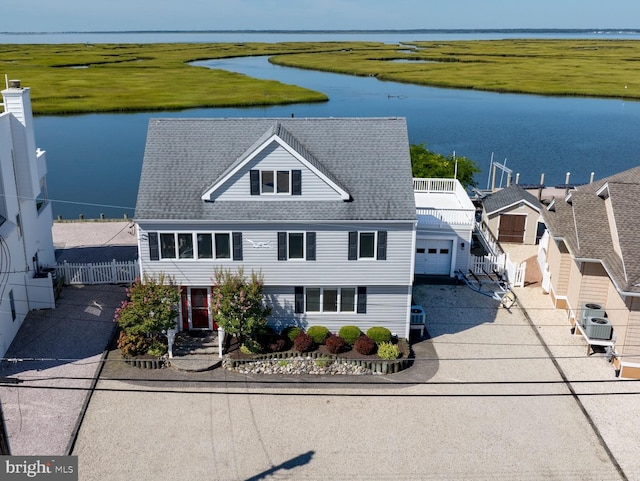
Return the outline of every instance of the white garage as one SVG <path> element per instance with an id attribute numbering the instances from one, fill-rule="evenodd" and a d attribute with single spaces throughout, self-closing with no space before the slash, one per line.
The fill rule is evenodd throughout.
<path id="1" fill-rule="evenodd" d="M 431 275 L 450 275 L 452 266 L 453 256 L 453 240 L 449 239 L 417 239 L 416 246 L 416 261 L 415 268 L 416 274 Z"/>

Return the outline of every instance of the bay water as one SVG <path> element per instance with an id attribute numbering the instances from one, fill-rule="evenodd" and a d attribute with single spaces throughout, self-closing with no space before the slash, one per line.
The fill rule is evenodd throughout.
<path id="1" fill-rule="evenodd" d="M 161 117 L 339 117 L 398 116 L 407 118 L 410 143 L 424 143 L 431 150 L 447 155 L 454 153 L 475 160 L 483 170 L 476 178 L 479 187 L 486 187 L 491 156 L 520 174 L 520 183 L 536 184 L 544 172 L 546 185 L 563 184 L 567 172 L 571 173 L 571 183 L 586 183 L 593 171 L 597 179 L 640 164 L 640 145 L 636 140 L 640 125 L 640 102 L 606 99 L 501 94 L 467 90 L 443 89 L 380 81 L 374 78 L 351 76 L 274 66 L 264 56 L 201 62 L 197 64 L 244 73 L 252 77 L 273 79 L 323 92 L 331 99 L 324 103 L 249 108 L 193 109 L 183 111 L 124 114 L 101 114 L 35 117 L 36 144 L 47 151 L 49 196 L 53 203 L 54 215 L 75 219 L 81 214 L 86 218 L 132 216 L 135 202 L 149 119 Z M 129 35 L 127 41 L 136 42 L 136 35 Z M 188 36 L 182 36 L 180 41 L 190 41 Z M 189 85 L 175 85 L 177 90 Z M 406 40 L 417 39 L 409 35 Z"/>

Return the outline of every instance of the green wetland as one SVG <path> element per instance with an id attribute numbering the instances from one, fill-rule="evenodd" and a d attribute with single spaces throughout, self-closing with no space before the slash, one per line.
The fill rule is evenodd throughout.
<path id="1" fill-rule="evenodd" d="M 325 93 L 278 81 L 255 79 L 243 74 L 191 65 L 195 61 L 253 56 L 270 56 L 269 61 L 279 65 L 376 78 L 380 80 L 448 88 L 545 95 L 632 99 L 640 99 L 640 76 L 636 73 L 640 60 L 640 40 L 591 39 L 535 39 L 416 41 L 397 44 L 369 41 L 248 43 L 56 44 L 0 44 L 0 72 L 21 80 L 24 86 L 32 87 L 33 112 L 37 115 L 55 115 L 77 113 L 166 111 L 194 108 L 249 107 L 328 101 Z"/>

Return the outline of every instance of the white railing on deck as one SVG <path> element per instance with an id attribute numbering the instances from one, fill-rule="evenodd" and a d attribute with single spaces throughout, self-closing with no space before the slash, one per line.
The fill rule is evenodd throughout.
<path id="1" fill-rule="evenodd" d="M 471 269 L 474 274 L 478 275 L 493 274 L 506 275 L 509 285 L 516 287 L 524 287 L 526 268 L 526 263 L 517 264 L 509 259 L 508 255 L 503 253 L 499 255 L 471 256 Z"/>
<path id="2" fill-rule="evenodd" d="M 126 284 L 133 283 L 139 276 L 139 265 L 137 261 L 117 261 L 113 260 L 112 262 L 100 263 L 70 263 L 66 262 L 55 266 L 57 276 L 62 276 L 65 285 L 78 284 L 92 285 L 95 284 Z"/>
<path id="3" fill-rule="evenodd" d="M 467 209 L 448 209 L 426 208 L 417 208 L 416 212 L 419 224 L 436 224 L 445 223 L 453 225 L 473 225 L 475 221 L 475 211 L 471 211 Z"/>
<path id="4" fill-rule="evenodd" d="M 433 192 L 442 193 L 455 193 L 457 189 L 457 183 L 456 179 L 428 178 L 413 178 L 414 192 L 422 192 L 429 193 Z"/>

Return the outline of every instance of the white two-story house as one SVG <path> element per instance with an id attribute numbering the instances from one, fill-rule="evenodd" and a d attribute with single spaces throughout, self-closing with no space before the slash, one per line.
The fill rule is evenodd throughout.
<path id="1" fill-rule="evenodd" d="M 13 79 L 7 89 L 2 90 L 3 111 L 0 115 L 0 358 L 5 354 L 28 312 L 33 309 L 54 308 L 55 303 L 51 276 L 45 268 L 55 263 L 55 253 L 52 238 L 52 210 L 47 198 L 46 183 L 46 163 L 45 152 L 36 148 L 29 88 L 22 88 L 19 81 Z"/>
<path id="2" fill-rule="evenodd" d="M 278 330 L 288 325 L 323 325 L 335 332 L 343 325 L 359 325 L 363 331 L 372 326 L 383 326 L 400 336 L 408 337 L 414 265 L 416 214 L 406 121 L 402 118 L 295 118 L 277 119 L 260 118 L 254 119 L 154 119 L 150 121 L 135 214 L 139 240 L 139 258 L 141 275 L 169 274 L 182 288 L 181 329 L 215 329 L 215 312 L 210 303 L 215 268 L 261 272 L 264 277 L 265 302 L 273 308 L 268 322 Z"/>

